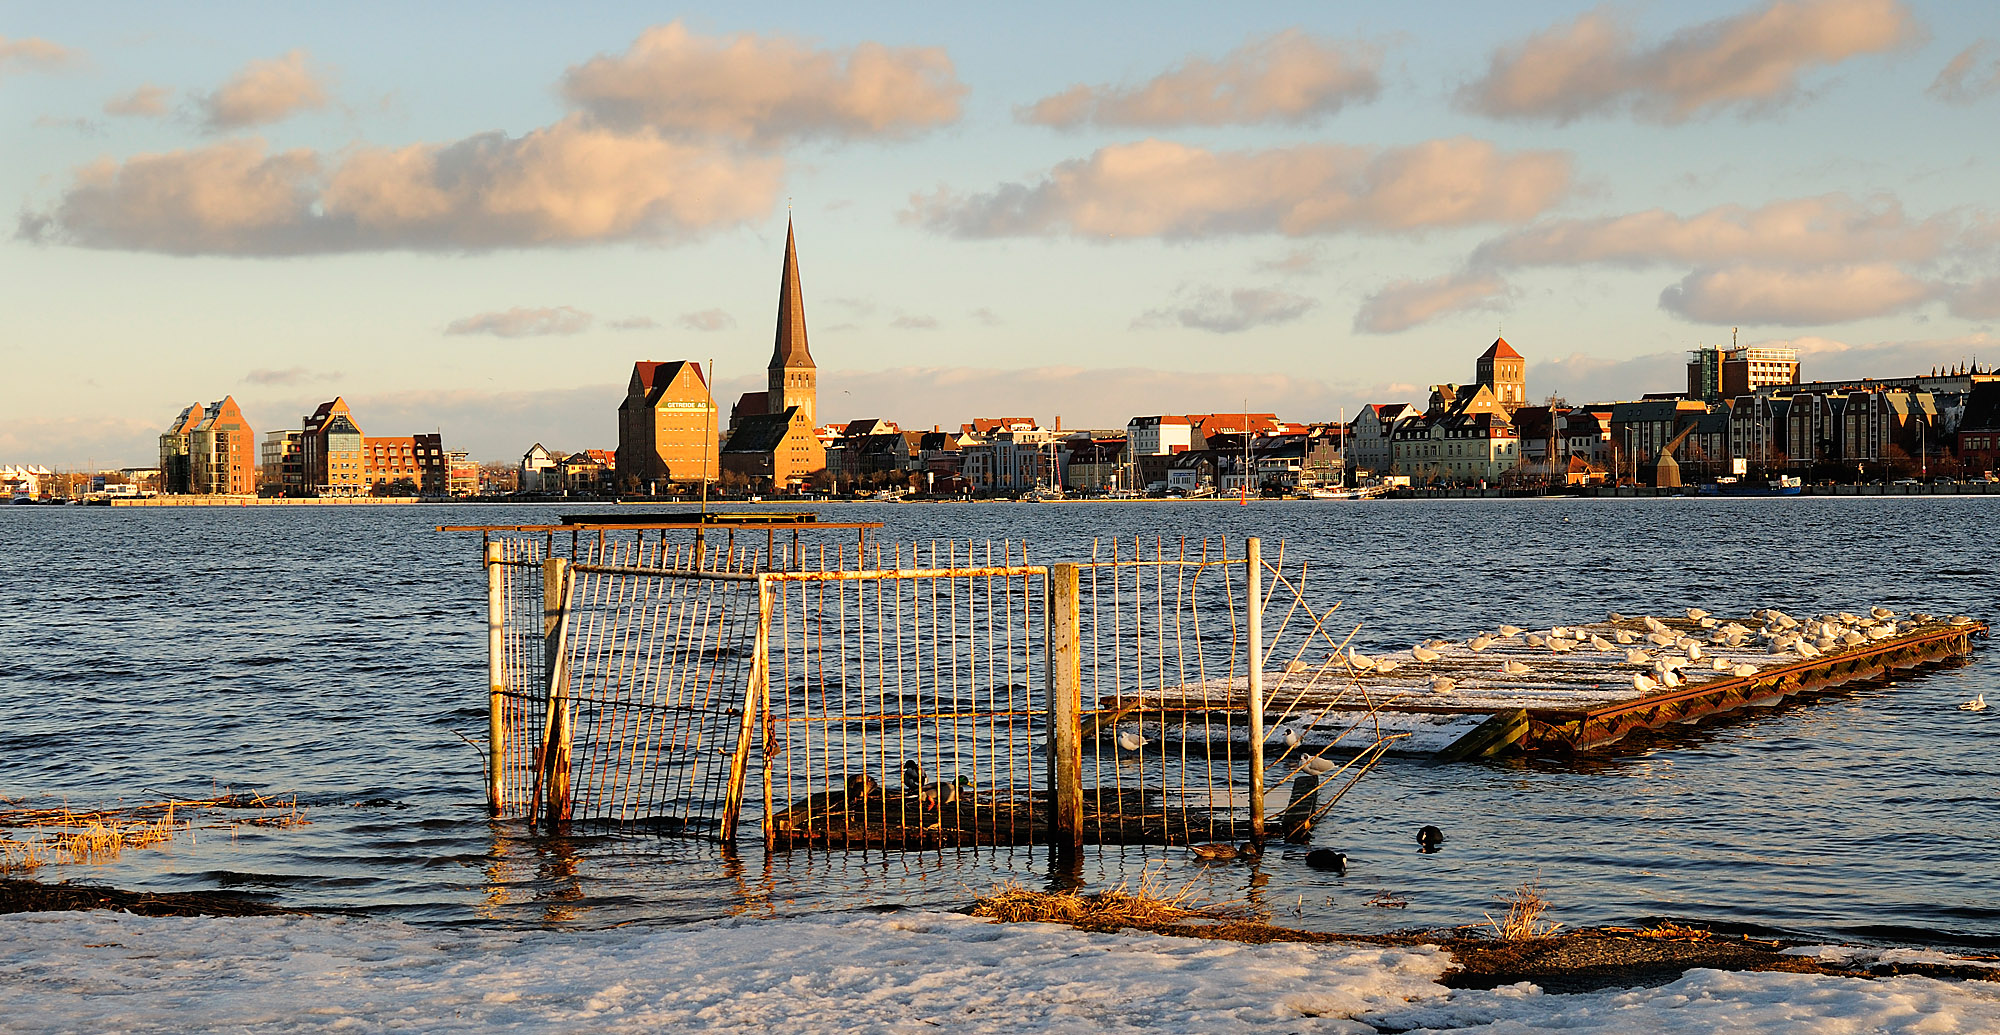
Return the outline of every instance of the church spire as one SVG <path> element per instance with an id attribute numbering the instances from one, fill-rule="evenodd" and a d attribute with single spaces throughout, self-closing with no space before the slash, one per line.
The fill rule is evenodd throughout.
<path id="1" fill-rule="evenodd" d="M 808 347 L 806 322 L 793 227 L 788 218 L 786 247 L 784 257 L 773 355 L 769 367 L 773 374 L 787 368 L 811 368 L 815 366 Z"/>

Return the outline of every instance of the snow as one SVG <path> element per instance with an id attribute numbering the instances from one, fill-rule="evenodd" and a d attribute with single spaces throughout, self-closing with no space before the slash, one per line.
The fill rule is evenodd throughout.
<path id="1" fill-rule="evenodd" d="M 1525 984 L 1488 991 L 1449 990 L 1434 981 L 1450 963 L 1439 949 L 1337 945 L 1247 945 L 1131 934 L 1087 934 L 1048 925 L 996 925 L 954 914 L 905 912 L 583 931 L 421 927 L 380 920 L 309 917 L 229 919 L 50 913 L 0 917 L 0 1032 L 168 1032 L 209 1030 L 622 1031 L 737 1029 L 812 1032 L 1206 1031 L 1361 1032 L 1392 1030 L 1511 1032 L 2000 1032 L 2000 986 L 1905 977 L 1882 980 L 1696 970 L 1662 988 L 1558 996 Z"/>
<path id="2" fill-rule="evenodd" d="M 1985 967 L 2000 970 L 2000 961 L 1992 958 L 1965 957 L 1932 950 L 1904 948 L 1884 948 L 1838 945 L 1819 945 L 1815 946 L 1798 946 L 1782 950 L 1785 954 L 1806 956 L 1825 963 L 1849 967 L 1859 967 L 1876 965 L 1921 964 Z"/>

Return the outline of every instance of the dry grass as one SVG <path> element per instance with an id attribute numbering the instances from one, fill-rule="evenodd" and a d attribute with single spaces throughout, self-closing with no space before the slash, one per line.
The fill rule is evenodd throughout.
<path id="1" fill-rule="evenodd" d="M 122 807 L 78 810 L 70 807 L 30 808 L 18 801 L 7 801 L 8 808 L 0 808 L 0 829 L 37 831 L 39 835 L 26 838 L 0 837 L 0 872 L 22 872 L 53 864 L 108 862 L 128 848 L 143 848 L 167 844 L 183 833 L 192 839 L 196 827 L 181 814 L 200 810 L 251 809 L 261 814 L 247 818 L 231 817 L 209 827 L 246 824 L 284 828 L 308 824 L 295 800 L 231 794 L 204 800 L 169 800 Z"/>
<path id="2" fill-rule="evenodd" d="M 1142 874 L 1136 891 L 1125 884 L 1090 894 L 1037 892 L 1012 882 L 997 887 L 991 894 L 976 899 L 971 913 L 1000 922 L 1051 922 L 1092 929 L 1145 928 L 1199 921 L 1229 922 L 1247 918 L 1250 912 L 1238 903 L 1204 903 L 1197 901 L 1195 882 L 1170 889 L 1158 874 L 1148 871 Z"/>
<path id="3" fill-rule="evenodd" d="M 1507 908 L 1501 919 L 1496 921 L 1488 912 L 1486 919 L 1498 938 L 1505 941 L 1545 938 L 1553 935 L 1564 925 L 1543 918 L 1550 905 L 1540 892 L 1538 879 L 1521 885 L 1506 902 Z"/>

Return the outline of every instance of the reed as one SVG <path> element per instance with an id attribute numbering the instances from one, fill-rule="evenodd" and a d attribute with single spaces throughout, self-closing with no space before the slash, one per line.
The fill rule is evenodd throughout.
<path id="1" fill-rule="evenodd" d="M 1484 916 L 1498 938 L 1505 941 L 1545 938 L 1553 935 L 1564 925 L 1544 918 L 1550 904 L 1540 893 L 1539 880 L 1523 883 L 1506 901 L 1507 908 L 1501 919 L 1495 920 L 1489 912 Z"/>
<path id="2" fill-rule="evenodd" d="M 309 823 L 295 798 L 226 793 L 205 800 L 172 799 L 111 808 L 27 807 L 17 800 L 0 809 L 0 829 L 35 831 L 37 836 L 0 838 L 0 872 L 21 872 L 52 864 L 101 863 L 117 858 L 124 850 L 166 845 L 182 834 L 192 837 L 197 826 L 184 815 L 193 811 L 252 810 L 258 814 L 246 817 L 229 817 L 205 827 L 252 825 L 289 828 Z"/>
<path id="3" fill-rule="evenodd" d="M 1034 891 L 1012 881 L 998 886 L 988 895 L 976 899 L 971 913 L 1000 923 L 1049 922 L 1094 929 L 1143 928 L 1194 921 L 1230 922 L 1250 918 L 1250 910 L 1238 902 L 1206 903 L 1198 901 L 1195 881 L 1175 888 L 1166 883 L 1162 874 L 1149 870 L 1142 873 L 1136 889 L 1123 882 L 1112 888 L 1092 893 Z"/>

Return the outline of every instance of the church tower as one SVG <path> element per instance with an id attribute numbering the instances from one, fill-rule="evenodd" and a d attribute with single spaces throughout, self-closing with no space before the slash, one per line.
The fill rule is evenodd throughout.
<path id="1" fill-rule="evenodd" d="M 1476 361 L 1476 382 L 1491 389 L 1499 402 L 1509 414 L 1526 403 L 1524 358 L 1502 338 L 1498 338 Z"/>
<path id="2" fill-rule="evenodd" d="M 808 348 L 806 323 L 793 229 L 788 219 L 787 237 L 783 267 L 773 356 L 769 364 L 765 412 L 775 414 L 797 406 L 807 428 L 816 427 L 816 366 Z"/>

